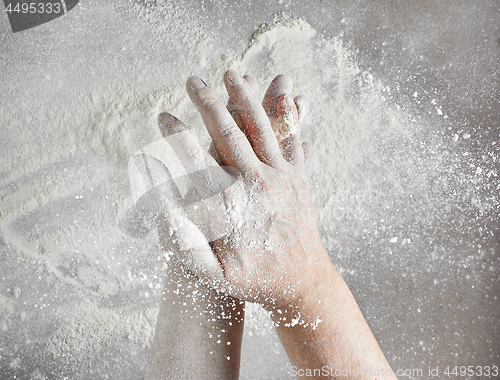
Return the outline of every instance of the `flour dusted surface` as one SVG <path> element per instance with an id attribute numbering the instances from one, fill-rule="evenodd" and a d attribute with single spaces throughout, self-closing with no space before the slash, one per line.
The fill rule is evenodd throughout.
<path id="1" fill-rule="evenodd" d="M 98 376 L 123 379 L 140 377 L 146 362 L 161 294 L 165 258 L 156 245 L 154 233 L 149 233 L 135 216 L 126 171 L 127 160 L 136 150 L 161 137 L 155 123 L 158 113 L 167 111 L 193 125 L 205 147 L 210 141 L 185 93 L 184 81 L 191 72 L 199 75 L 225 100 L 221 76 L 229 67 L 258 76 L 261 96 L 270 80 L 278 73 L 290 74 L 295 84 L 294 95 L 302 94 L 309 100 L 311 112 L 305 136 L 313 153 L 309 164 L 311 189 L 318 208 L 321 235 L 335 265 L 361 297 L 360 303 L 378 330 L 387 332 L 397 325 L 398 342 L 439 351 L 446 342 L 421 338 L 424 333 L 411 323 L 409 314 L 428 313 L 429 319 L 438 318 L 428 310 L 444 291 L 454 287 L 454 276 L 475 287 L 481 285 L 483 271 L 498 272 L 490 240 L 495 233 L 484 220 L 498 210 L 499 200 L 491 191 L 498 183 L 498 149 L 486 147 L 480 160 L 466 157 L 471 134 L 450 132 L 415 117 L 397 104 L 391 88 L 358 66 L 354 52 L 341 38 L 324 37 L 301 19 L 286 19 L 261 26 L 244 49 L 222 47 L 212 32 L 203 27 L 201 14 L 191 20 L 176 3 L 164 1 L 129 1 L 116 10 L 134 27 L 133 39 L 115 31 L 104 45 L 84 44 L 82 51 L 65 44 L 40 52 L 40 63 L 20 61 L 30 79 L 30 86 L 16 86 L 26 75 L 12 72 L 7 89 L 20 100 L 1 103 L 0 229 L 4 287 L 0 291 L 0 333 L 13 343 L 0 348 L 0 363 L 3 373 L 20 378 L 63 378 L 86 379 Z M 258 356 L 259 344 L 266 346 L 277 364 L 269 363 L 267 368 L 288 366 L 265 313 L 252 304 L 249 308 L 245 337 L 247 362 Z M 398 305 L 389 310 L 383 292 L 395 292 L 396 299 L 418 295 L 412 306 Z M 148 51 L 148 45 L 162 41 L 177 53 L 164 58 L 161 51 Z M 438 101 L 415 92 L 419 101 L 428 101 L 439 116 L 447 116 Z M 461 301 L 461 307 L 474 307 L 457 292 L 455 298 L 442 301 L 445 309 Z M 46 28 L 47 34 L 30 43 L 34 51 L 57 34 Z M 436 289 L 428 298 L 410 290 L 423 287 Z M 449 352 L 454 355 L 466 338 L 458 336 Z M 59 41 L 78 36 L 82 22 Z M 405 355 L 393 347 L 389 356 L 397 359 Z M 253 372 L 243 363 L 242 376 Z M 381 341 L 390 348 L 393 337 Z M 458 255 L 453 247 L 466 246 Z M 73 70 L 74 61 L 85 63 Z M 386 314 L 397 321 L 387 322 Z"/>

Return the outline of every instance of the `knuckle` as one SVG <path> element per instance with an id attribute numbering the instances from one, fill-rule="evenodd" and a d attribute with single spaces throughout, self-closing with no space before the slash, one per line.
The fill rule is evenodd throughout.
<path id="1" fill-rule="evenodd" d="M 241 132 L 239 128 L 234 124 L 233 123 L 225 122 L 226 123 L 221 123 L 219 126 L 219 130 L 222 138 L 226 140 L 232 140 L 230 141 L 236 140 L 240 138 Z"/>
<path id="2" fill-rule="evenodd" d="M 201 90 L 198 94 L 200 101 L 201 106 L 205 107 L 206 108 L 214 108 L 218 107 L 222 105 L 215 95 L 208 89 L 206 88 Z"/>
<path id="3" fill-rule="evenodd" d="M 203 169 L 206 165 L 205 154 L 201 149 L 188 149 L 187 154 L 188 158 L 190 161 L 194 166 L 195 167 L 199 169 Z"/>

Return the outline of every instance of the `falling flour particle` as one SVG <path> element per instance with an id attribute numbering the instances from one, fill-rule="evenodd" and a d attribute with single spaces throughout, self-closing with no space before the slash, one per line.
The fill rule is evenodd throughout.
<path id="1" fill-rule="evenodd" d="M 16 358 L 10 363 L 9 367 L 12 369 L 18 369 L 20 365 L 21 361 L 20 357 Z"/>

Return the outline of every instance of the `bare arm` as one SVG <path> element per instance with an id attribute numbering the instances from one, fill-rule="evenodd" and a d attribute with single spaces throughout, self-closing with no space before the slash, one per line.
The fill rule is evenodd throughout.
<path id="1" fill-rule="evenodd" d="M 243 331 L 244 303 L 231 297 L 221 294 L 205 285 L 201 284 L 197 278 L 179 263 L 174 262 L 169 267 L 154 339 L 146 380 L 171 379 L 214 379 L 233 380 L 239 377 L 239 363 L 241 344 L 241 339 Z"/>
<path id="2" fill-rule="evenodd" d="M 347 285 L 329 261 L 325 259 L 316 269 L 310 268 L 309 279 L 296 298 L 287 305 L 279 309 L 271 308 L 272 317 L 275 323 L 278 334 L 286 350 L 293 367 L 293 372 L 300 378 L 378 379 L 383 372 L 383 379 L 396 379 L 389 364 L 386 360 Z M 318 244 L 317 250 L 326 256 L 323 246 Z"/>
<path id="3" fill-rule="evenodd" d="M 239 378 L 240 353 L 244 322 L 244 302 L 217 291 L 203 283 L 183 264 L 179 243 L 169 232 L 172 228 L 167 217 L 163 214 L 157 219 L 159 239 L 164 251 L 172 254 L 167 268 L 165 285 L 146 377 L 146 380 L 186 379 L 211 379 L 234 380 Z M 180 133 L 187 129 L 185 125 L 169 114 L 161 114 L 158 119 L 161 132 L 165 137 Z M 189 145 L 177 144 L 178 149 L 184 150 Z M 206 169 L 201 162 L 198 166 L 200 170 Z M 183 156 L 185 152 L 177 152 Z"/>

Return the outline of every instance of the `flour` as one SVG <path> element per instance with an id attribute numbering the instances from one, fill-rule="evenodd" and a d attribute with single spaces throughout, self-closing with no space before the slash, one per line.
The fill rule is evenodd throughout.
<path id="1" fill-rule="evenodd" d="M 255 75 L 261 85 L 259 90 L 261 98 L 272 78 L 279 73 L 288 74 L 294 81 L 294 95 L 302 94 L 309 100 L 310 116 L 304 134 L 312 152 L 309 183 L 318 209 L 322 238 L 339 272 L 355 277 L 360 264 L 370 266 L 371 260 L 386 260 L 389 267 L 398 265 L 399 256 L 388 253 L 378 257 L 368 251 L 365 257 L 359 253 L 361 242 L 388 245 L 388 252 L 401 244 L 418 247 L 422 225 L 430 225 L 443 216 L 442 208 L 455 206 L 444 197 L 424 198 L 429 191 L 445 191 L 430 174 L 446 166 L 446 159 L 434 149 L 445 137 L 437 136 L 438 143 L 422 147 L 415 138 L 423 128 L 395 104 L 391 89 L 369 73 L 360 69 L 352 49 L 339 38 L 320 36 L 305 20 L 287 19 L 261 26 L 244 50 L 233 51 L 220 45 L 212 34 L 189 20 L 174 1 L 129 1 L 122 9 L 134 23 L 143 23 L 156 40 L 169 40 L 179 52 L 179 62 L 166 69 L 144 60 L 135 83 L 95 83 L 83 92 L 74 91 L 56 107 L 43 97 L 44 81 L 34 82 L 33 96 L 40 90 L 39 102 L 23 107 L 0 106 L 0 119 L 7 137 L 0 169 L 0 233 L 11 252 L 44 269 L 54 294 L 72 301 L 48 311 L 57 324 L 43 344 L 43 357 L 67 370 L 74 366 L 81 372 L 78 378 L 91 378 L 95 367 L 103 370 L 120 366 L 106 352 L 125 347 L 129 353 L 146 352 L 151 343 L 162 285 L 162 269 L 166 261 L 149 229 L 143 230 L 135 213 L 126 170 L 128 158 L 139 149 L 161 137 L 156 125 L 159 112 L 168 111 L 193 127 L 203 146 L 208 147 L 209 139 L 202 122 L 187 97 L 183 83 L 193 67 L 225 102 L 222 74 L 229 68 Z M 24 302 L 33 303 L 29 298 L 30 288 L 15 287 L 13 295 L 0 295 L 0 321 L 4 332 L 18 319 Z M 265 336 L 272 334 L 272 325 L 263 311 L 253 305 L 248 307 L 247 334 Z M 485 199 L 468 184 L 464 184 L 474 204 L 469 210 L 492 211 L 498 204 L 498 199 Z M 452 265 L 457 270 L 464 263 L 437 248 L 422 262 Z M 415 204 L 409 224 L 397 225 L 403 218 L 393 207 L 400 207 L 410 197 Z M 22 346 L 8 356 L 12 371 L 23 367 Z M 498 176 L 497 171 L 485 166 L 484 170 L 477 165 L 467 177 Z M 110 68 L 125 72 L 132 69 L 132 64 L 124 62 Z M 459 135 L 453 133 L 444 145 L 457 143 Z M 465 170 L 456 165 L 454 175 L 463 174 Z M 37 324 L 24 313 L 25 324 Z M 33 376 L 44 379 L 41 368 Z M 444 111 L 437 105 L 436 111 L 440 116 Z M 408 260 L 418 260 L 420 256 L 411 256 Z M 483 258 L 492 254 L 482 251 Z"/>
<path id="2" fill-rule="evenodd" d="M 127 178 L 123 173 L 128 159 L 136 150 L 160 137 L 156 124 L 157 114 L 166 110 L 182 119 L 189 119 L 206 147 L 208 139 L 200 118 L 191 116 L 193 107 L 189 102 L 182 83 L 150 91 L 136 90 L 132 85 L 101 87 L 78 98 L 78 103 L 62 109 L 40 108 L 32 121 L 55 137 L 41 140 L 42 144 L 34 151 L 27 152 L 8 164 L 12 169 L 4 180 L 12 185 L 2 196 L 2 232 L 8 243 L 22 255 L 43 262 L 61 286 L 70 288 L 74 292 L 84 294 L 84 299 L 76 312 L 57 329 L 47 341 L 47 352 L 56 358 L 63 358 L 67 363 L 91 361 L 109 348 L 117 337 L 127 337 L 142 347 L 148 347 L 152 336 L 156 306 L 145 311 L 120 314 L 115 310 L 97 306 L 91 299 L 104 299 L 141 288 L 147 283 L 157 290 L 161 283 L 159 277 L 152 282 L 148 277 L 159 271 L 146 267 L 144 273 L 133 272 L 134 262 L 154 246 L 151 235 L 140 243 L 139 254 L 130 251 L 139 246 L 116 227 L 116 221 L 125 217 L 132 204 Z M 327 211 L 338 198 L 353 190 L 352 173 L 367 155 L 374 156 L 373 135 L 377 129 L 397 129 L 399 117 L 396 111 L 387 108 L 381 117 L 386 89 L 371 76 L 358 68 L 350 50 L 337 38 L 322 38 L 303 20 L 293 20 L 265 25 L 255 34 L 247 49 L 241 55 L 216 48 L 216 43 L 204 32 L 195 39 L 196 30 L 185 33 L 185 28 L 173 30 L 179 24 L 157 23 L 162 13 L 150 12 L 149 2 L 137 3 L 133 6 L 147 22 L 157 26 L 156 34 L 173 33 L 183 37 L 178 41 L 196 47 L 187 55 L 200 66 L 208 67 L 206 80 L 217 93 L 223 93 L 222 74 L 228 67 L 256 75 L 260 83 L 268 84 L 277 73 L 289 74 L 295 83 L 294 94 L 303 94 L 308 100 L 311 108 L 310 127 L 310 143 L 314 152 L 311 185 L 318 204 L 321 225 L 330 226 L 336 222 Z M 272 331 L 272 324 L 260 315 L 257 309 L 250 307 L 248 329 L 265 335 Z M 171 14 L 173 4 L 161 10 Z M 266 89 L 264 84 L 260 89 L 261 97 Z"/>
<path id="3" fill-rule="evenodd" d="M 200 117 L 196 116 L 185 92 L 184 83 L 176 83 L 177 73 L 171 71 L 167 87 L 144 90 L 144 83 L 136 89 L 133 85 L 97 87 L 89 93 L 81 94 L 64 108 L 55 110 L 47 104 L 39 107 L 35 114 L 26 114 L 17 119 L 19 123 L 36 124 L 40 130 L 45 130 L 48 138 L 42 138 L 39 145 L 7 158 L 7 166 L 11 168 L 3 179 L 4 186 L 0 200 L 2 212 L 1 230 L 6 241 L 18 254 L 41 263 L 54 278 L 56 287 L 69 289 L 83 299 L 75 313 L 61 310 L 52 311 L 65 316 L 64 321 L 47 341 L 47 352 L 67 363 L 93 361 L 112 344 L 117 337 L 129 337 L 141 347 L 149 347 L 157 304 L 143 311 L 117 313 L 114 309 L 97 306 L 93 301 L 97 299 L 105 300 L 128 293 L 143 297 L 161 290 L 160 268 L 164 259 L 156 250 L 154 234 L 135 241 L 120 227 L 134 222 L 133 205 L 126 174 L 127 160 L 136 150 L 161 137 L 156 125 L 157 114 L 165 110 L 190 123 L 206 148 L 209 142 Z M 350 51 L 337 39 L 323 39 L 302 19 L 264 25 L 255 35 L 243 55 L 221 49 L 205 32 L 194 38 L 192 28 L 180 42 L 190 45 L 188 57 L 207 69 L 205 79 L 217 93 L 224 93 L 222 74 L 229 68 L 256 75 L 262 85 L 259 91 L 262 98 L 267 85 L 277 73 L 285 73 L 291 76 L 295 84 L 294 94 L 302 94 L 309 100 L 311 110 L 311 126 L 312 144 L 317 152 L 313 166 L 323 170 L 315 174 L 315 182 L 324 184 L 329 194 L 333 194 L 333 188 L 342 189 L 353 165 L 359 162 L 359 157 L 351 151 L 360 138 L 365 138 L 367 125 L 357 121 L 355 134 L 345 120 L 359 112 L 345 101 L 352 82 L 363 78 L 353 60 Z M 176 23 L 157 23 L 161 13 L 150 13 L 147 3 L 134 3 L 133 7 L 162 37 L 166 32 L 184 36 L 185 28 Z M 249 306 L 247 329 L 250 333 L 268 335 L 272 332 L 272 324 L 255 309 Z M 338 158 L 343 158 L 343 164 L 332 166 L 331 159 L 320 142 L 325 138 L 336 143 Z M 4 318 L 11 318 L 13 306 L 4 306 Z M 332 92 L 324 90 L 328 82 L 338 89 Z M 364 88 L 374 92 L 374 83 L 366 83 Z M 171 18 L 171 8 L 162 8 Z M 9 113 L 3 113 L 4 120 L 10 120 Z M 319 209 L 328 207 L 325 199 Z M 14 301 L 6 300 L 3 305 L 11 305 Z M 330 125 L 335 118 L 336 127 Z"/>
<path id="4" fill-rule="evenodd" d="M 92 303 L 83 303 L 74 313 L 73 319 L 58 329 L 47 342 L 47 352 L 55 358 L 61 358 L 66 361 L 83 362 L 91 360 L 96 355 L 103 355 L 113 341 L 124 337 L 140 347 L 148 347 L 153 336 L 158 309 L 156 308 L 141 312 L 128 313 L 124 311 L 101 308 Z"/>

